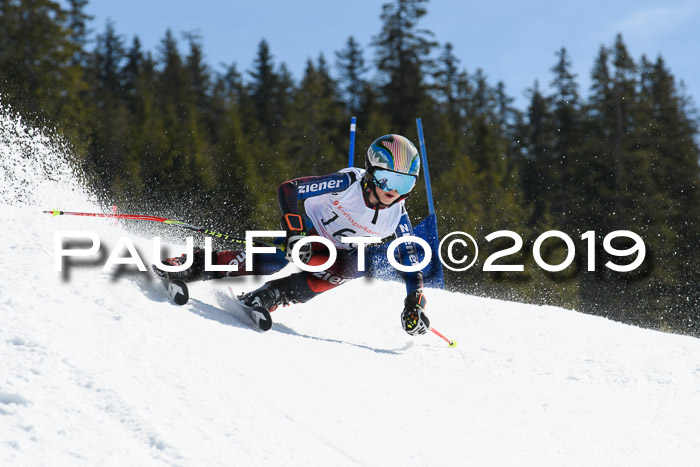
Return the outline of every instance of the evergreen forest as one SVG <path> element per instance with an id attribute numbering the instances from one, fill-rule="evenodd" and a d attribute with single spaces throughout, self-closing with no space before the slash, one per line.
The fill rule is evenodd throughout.
<path id="1" fill-rule="evenodd" d="M 124 38 L 110 21 L 98 31 L 86 11 L 88 0 L 0 0 L 0 102 L 34 125 L 50 129 L 72 146 L 72 162 L 107 209 L 116 204 L 122 212 L 164 216 L 242 235 L 246 230 L 278 228 L 277 185 L 291 178 L 335 172 L 347 166 L 350 116 L 358 117 L 355 165 L 363 168 L 365 150 L 375 138 L 388 133 L 404 134 L 418 145 L 415 117 L 422 118 L 440 236 L 453 231 L 467 231 L 477 239 L 481 250 L 475 267 L 463 272 L 445 271 L 447 288 L 470 294 L 564 307 L 654 329 L 700 336 L 700 133 L 696 105 L 661 57 L 631 57 L 621 34 L 600 46 L 590 73 L 590 89 L 580 89 L 567 49 L 552 43 L 551 82 L 532 84 L 526 109 L 516 109 L 504 83 L 490 83 L 487 70 L 471 69 L 456 58 L 453 47 L 420 25 L 429 8 L 428 0 L 395 0 L 376 8 L 382 24 L 365 49 L 353 36 L 332 56 L 316 55 L 297 78 L 261 37 L 253 64 L 231 63 L 218 69 L 205 62 L 201 36 L 167 31 L 156 50 L 144 50 L 138 37 Z M 574 264 L 560 272 L 547 272 L 536 264 L 532 249 L 538 236 L 549 230 L 563 231 L 575 242 Z M 631 230 L 645 240 L 646 260 L 632 272 L 615 272 L 606 263 L 629 264 L 635 257 L 621 258 L 607 254 L 602 241 L 610 231 Z M 514 244 L 511 239 L 488 242 L 484 237 L 501 229 L 516 232 L 523 240 L 522 249 L 497 263 L 524 265 L 524 272 L 486 272 L 481 269 L 487 257 Z M 406 203 L 415 227 L 429 212 L 422 180 Z M 568 253 L 562 240 L 548 239 L 541 253 L 551 265 L 561 263 Z M 621 237 L 613 243 L 616 249 L 630 248 L 634 243 Z"/>

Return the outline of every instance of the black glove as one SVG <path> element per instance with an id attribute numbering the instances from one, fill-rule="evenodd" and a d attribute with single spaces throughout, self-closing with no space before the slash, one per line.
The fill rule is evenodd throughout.
<path id="1" fill-rule="evenodd" d="M 406 298 L 404 304 L 404 309 L 401 316 L 401 320 L 403 328 L 409 335 L 425 334 L 430 328 L 429 320 L 424 311 L 427 301 L 420 289 L 409 294 Z"/>
<path id="2" fill-rule="evenodd" d="M 282 217 L 281 224 L 286 232 L 285 251 L 285 257 L 288 261 L 292 262 L 292 249 L 297 242 L 307 236 L 306 227 L 302 215 L 287 213 Z M 302 262 L 307 263 L 309 262 L 312 256 L 312 247 L 311 243 L 306 243 L 301 248 L 299 252 L 299 257 Z"/>

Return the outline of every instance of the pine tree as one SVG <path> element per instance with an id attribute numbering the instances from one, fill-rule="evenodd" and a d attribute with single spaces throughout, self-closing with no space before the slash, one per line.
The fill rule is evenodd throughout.
<path id="1" fill-rule="evenodd" d="M 539 84 L 536 80 L 533 88 L 529 90 L 531 96 L 526 119 L 526 131 L 523 138 L 524 154 L 521 166 L 525 201 L 533 205 L 533 217 L 528 221 L 530 225 L 541 225 L 551 212 L 551 201 L 553 197 L 551 186 L 551 175 L 554 162 L 556 130 L 554 122 L 551 100 L 543 95 L 539 88 Z"/>
<path id="2" fill-rule="evenodd" d="M 434 84 L 433 97 L 435 105 L 430 114 L 440 118 L 432 118 L 425 121 L 425 131 L 429 134 L 438 134 L 443 136 L 431 145 L 430 157 L 442 162 L 436 165 L 431 173 L 434 177 L 439 178 L 442 172 L 450 170 L 455 162 L 455 155 L 459 153 L 459 147 L 466 118 L 465 100 L 460 94 L 460 86 L 462 82 L 467 81 L 466 71 L 459 71 L 459 59 L 454 55 L 452 44 L 446 43 L 436 63 L 436 69 L 433 75 Z"/>
<path id="3" fill-rule="evenodd" d="M 125 208 L 131 203 L 136 203 L 134 209 L 142 208 L 136 201 L 143 198 L 146 205 L 153 205 L 152 191 L 156 185 L 155 181 L 161 176 L 158 157 L 166 151 L 162 146 L 163 124 L 157 113 L 155 91 L 155 65 L 149 53 L 144 54 L 139 37 L 134 37 L 130 46 L 125 54 L 120 72 L 121 82 L 121 96 L 128 113 L 128 136 L 123 156 L 129 166 L 130 175 L 127 199 L 119 201 Z"/>
<path id="4" fill-rule="evenodd" d="M 458 120 L 460 113 L 458 102 L 458 89 L 460 74 L 459 67 L 459 59 L 454 55 L 452 43 L 448 43 L 443 46 L 443 50 L 437 61 L 437 65 L 436 70 L 433 75 L 435 82 L 435 97 L 447 119 Z"/>
<path id="5" fill-rule="evenodd" d="M 97 45 L 90 61 L 95 83 L 93 95 L 94 105 L 99 108 L 108 109 L 115 106 L 116 101 L 123 98 L 121 68 L 126 57 L 123 38 L 116 33 L 113 22 L 107 21 L 105 32 L 97 36 Z"/>
<path id="6" fill-rule="evenodd" d="M 316 65 L 309 59 L 303 77 L 294 95 L 291 115 L 285 123 L 285 129 L 290 136 L 290 141 L 287 150 L 291 170 L 290 177 L 333 172 L 343 168 L 346 163 L 342 149 L 346 147 L 344 131 L 341 135 L 341 128 L 345 129 L 347 122 L 344 118 L 343 107 L 338 94 L 337 84 L 331 77 L 323 55 L 319 55 Z M 297 118 L 302 114 L 304 118 Z"/>
<path id="7" fill-rule="evenodd" d="M 565 230 L 569 230 L 573 223 L 572 214 L 579 202 L 578 189 L 575 173 L 582 160 L 579 150 L 581 141 L 581 124 L 578 117 L 580 113 L 579 105 L 578 86 L 575 80 L 575 75 L 571 70 L 572 64 L 564 47 L 557 53 L 558 63 L 551 69 L 555 76 L 551 84 L 555 91 L 553 98 L 553 122 L 556 129 L 556 135 L 554 142 L 552 162 L 553 166 L 550 173 L 551 181 L 555 186 L 552 199 L 552 213 L 556 217 L 558 225 Z"/>
<path id="8" fill-rule="evenodd" d="M 376 66 L 382 78 L 381 92 L 384 97 L 385 112 L 389 115 L 395 132 L 406 135 L 414 126 L 414 118 L 428 107 L 428 90 L 424 77 L 431 64 L 430 54 L 436 43 L 431 39 L 433 33 L 417 27 L 420 20 L 427 12 L 424 5 L 428 0 L 396 0 L 395 3 L 383 4 L 381 18 L 383 24 L 381 32 L 374 38 L 372 43 L 376 49 Z"/>
<path id="9" fill-rule="evenodd" d="M 225 118 L 228 109 L 235 106 L 238 112 L 241 112 L 241 107 L 245 97 L 245 91 L 241 74 L 239 73 L 235 64 L 229 64 L 223 73 L 218 73 L 212 76 L 213 82 L 211 96 L 207 110 L 208 119 L 212 122 L 210 127 L 212 142 L 218 144 L 222 134 L 225 130 L 225 125 L 221 123 Z"/>
<path id="10" fill-rule="evenodd" d="M 587 222 L 591 229 L 606 231 L 615 230 L 607 214 L 614 211 L 617 186 L 615 164 L 615 133 L 617 126 L 617 109 L 614 103 L 613 78 L 609 68 L 610 51 L 601 45 L 591 75 L 591 93 L 584 108 L 584 131 L 587 136 L 584 146 L 585 172 L 577 174 L 583 199 L 580 214 L 582 221 Z"/>
<path id="11" fill-rule="evenodd" d="M 292 73 L 286 63 L 282 62 L 278 68 L 276 75 L 277 77 L 277 83 L 274 94 L 275 111 L 274 114 L 275 127 L 280 127 L 282 123 L 289 115 L 293 100 L 293 96 L 296 86 Z"/>
<path id="12" fill-rule="evenodd" d="M 68 12 L 57 3 L 49 0 L 0 0 L 0 90 L 6 103 L 22 113 L 24 117 L 35 124 L 48 127 L 55 127 L 80 149 L 85 136 L 83 129 L 79 124 L 84 115 L 81 94 L 86 88 L 81 69 L 74 61 L 79 45 L 72 41 Z"/>
<path id="13" fill-rule="evenodd" d="M 134 37 L 131 45 L 126 52 L 124 65 L 121 71 L 122 77 L 122 81 L 123 95 L 128 103 L 130 113 L 135 114 L 139 106 L 139 101 L 142 100 L 140 95 L 142 90 L 139 87 L 139 81 L 144 71 L 145 63 L 145 57 L 142 50 L 139 37 Z"/>
<path id="14" fill-rule="evenodd" d="M 636 159 L 633 148 L 637 135 L 634 120 L 637 80 L 637 67 L 621 37 L 618 33 L 613 48 L 612 62 L 614 67 L 613 84 L 613 104 L 616 114 L 616 123 L 614 133 L 614 156 L 612 160 L 614 167 L 614 178 L 617 191 L 615 198 L 615 211 L 613 215 L 618 228 L 624 226 L 629 218 L 630 206 L 633 200 L 630 190 L 635 179 L 633 173 L 635 166 Z"/>
<path id="15" fill-rule="evenodd" d="M 252 109 L 255 114 L 258 125 L 267 142 L 271 141 L 276 130 L 278 130 L 281 122 L 278 117 L 278 113 L 276 107 L 280 82 L 280 78 L 275 71 L 274 61 L 268 44 L 266 40 L 262 40 L 259 44 L 253 70 L 248 72 L 253 80 L 249 83 L 249 92 L 251 96 Z"/>
<path id="16" fill-rule="evenodd" d="M 271 174 L 289 173 L 289 165 L 286 160 L 288 153 L 288 147 L 297 136 L 284 131 L 284 123 L 290 112 L 294 87 L 294 80 L 287 66 L 283 63 L 276 69 L 267 41 L 263 40 L 259 44 L 253 70 L 248 72 L 252 79 L 247 85 L 247 92 L 242 104 L 242 120 L 243 130 L 249 137 L 250 144 L 246 158 L 250 158 L 249 171 L 255 171 L 257 175 L 251 175 L 251 180 L 259 179 L 263 180 Z M 253 220 L 260 225 L 278 225 L 276 195 L 276 187 L 267 191 L 257 190 L 259 208 L 255 211 Z"/>
<path id="17" fill-rule="evenodd" d="M 160 196 L 185 196 L 192 191 L 196 176 L 190 169 L 189 159 L 191 141 L 189 124 L 190 120 L 189 107 L 189 98 L 187 84 L 188 80 L 187 71 L 172 31 L 168 30 L 159 47 L 159 57 L 157 61 L 160 69 L 157 74 L 155 91 L 157 110 L 159 118 L 163 123 L 163 134 L 159 136 L 163 142 L 163 149 L 159 155 L 160 169 L 163 173 L 159 180 L 161 189 L 167 191 Z"/>
<path id="18" fill-rule="evenodd" d="M 357 115 L 360 111 L 365 90 L 367 83 L 363 77 L 367 73 L 368 68 L 365 64 L 362 49 L 353 36 L 349 36 L 344 49 L 336 53 L 336 67 L 340 74 L 339 85 L 343 92 L 343 96 L 347 105 L 348 112 L 352 115 Z"/>
<path id="19" fill-rule="evenodd" d="M 66 25 L 69 31 L 69 38 L 71 42 L 75 46 L 73 55 L 71 61 L 71 66 L 84 66 L 87 58 L 86 50 L 88 42 L 88 35 L 90 31 L 87 24 L 93 17 L 84 12 L 89 0 L 68 0 L 69 6 L 67 17 Z"/>
<path id="20" fill-rule="evenodd" d="M 168 141 L 163 137 L 166 133 L 164 118 L 158 104 L 156 64 L 150 53 L 142 53 L 139 37 L 134 37 L 131 45 L 126 53 L 125 62 L 121 72 L 123 85 L 123 94 L 130 116 L 130 157 L 137 162 L 133 172 L 138 175 L 138 187 L 133 188 L 144 195 L 144 204 L 152 206 L 159 202 L 163 202 L 165 195 L 163 188 L 167 183 L 168 174 L 165 173 L 164 164 Z"/>
<path id="21" fill-rule="evenodd" d="M 190 138 L 190 170 L 197 174 L 198 190 L 202 192 L 213 189 L 214 177 L 212 167 L 212 149 L 210 144 L 212 128 L 214 124 L 207 112 L 210 108 L 211 90 L 210 71 L 204 60 L 200 36 L 194 34 L 186 34 L 189 45 L 189 53 L 186 58 L 185 65 L 187 78 L 186 85 L 188 100 L 188 107 Z"/>
<path id="22" fill-rule="evenodd" d="M 207 65 L 204 60 L 204 54 L 200 36 L 193 33 L 187 33 L 186 37 L 189 47 L 189 54 L 187 55 L 185 64 L 188 76 L 187 85 L 194 99 L 193 105 L 200 116 L 206 119 L 205 114 L 210 107 L 211 79 L 211 74 Z M 207 120 L 207 125 L 211 127 L 211 122 Z"/>
<path id="23" fill-rule="evenodd" d="M 235 65 L 231 64 L 227 67 L 225 72 L 217 77 L 213 93 L 211 113 L 216 116 L 213 120 L 216 122 L 214 148 L 215 154 L 216 194 L 235 192 L 235 196 L 226 201 L 213 203 L 212 215 L 214 219 L 227 220 L 222 226 L 222 230 L 233 232 L 241 232 L 246 228 L 266 228 L 272 225 L 261 221 L 266 219 L 263 200 L 269 197 L 269 193 L 261 193 L 260 187 L 264 185 L 264 179 L 261 175 L 257 161 L 257 146 L 254 141 L 244 130 L 243 120 L 246 116 L 243 107 L 248 98 L 242 78 Z"/>
<path id="24" fill-rule="evenodd" d="M 89 95 L 90 113 L 94 121 L 89 149 L 88 159 L 89 169 L 99 180 L 100 187 L 106 194 L 105 202 L 114 203 L 115 187 L 123 184 L 121 179 L 127 170 L 124 164 L 125 143 L 130 140 L 125 132 L 128 126 L 128 117 L 123 95 L 121 69 L 125 55 L 123 40 L 116 32 L 112 22 L 108 21 L 104 32 L 97 36 L 96 47 L 87 60 L 87 74 L 92 84 Z"/>
<path id="25" fill-rule="evenodd" d="M 659 307 L 652 316 L 654 325 L 681 328 L 697 321 L 698 316 L 693 316 L 683 309 L 689 300 L 700 301 L 697 289 L 699 268 L 687 259 L 693 256 L 694 246 L 698 244 L 698 225 L 700 220 L 698 184 L 700 179 L 700 169 L 697 162 L 700 152 L 693 136 L 697 131 L 697 121 L 688 118 L 693 112 L 681 96 L 672 76 L 660 56 L 654 64 L 643 57 L 640 68 L 641 87 L 639 100 L 642 132 L 638 148 L 649 161 L 649 177 L 645 180 L 646 190 L 644 202 L 646 224 L 650 225 L 647 231 L 658 259 L 655 273 L 649 282 L 649 295 L 656 296 Z"/>
<path id="26" fill-rule="evenodd" d="M 163 170 L 169 175 L 168 185 L 171 196 L 186 199 L 196 216 L 195 202 L 204 200 L 211 196 L 209 192 L 214 180 L 208 133 L 202 122 L 202 117 L 198 108 L 198 99 L 206 102 L 208 89 L 207 73 L 196 40 L 190 40 L 190 54 L 184 61 L 179 51 L 177 43 L 171 32 L 167 31 L 160 48 L 162 67 L 157 79 L 157 99 L 164 124 L 167 146 L 164 158 Z"/>

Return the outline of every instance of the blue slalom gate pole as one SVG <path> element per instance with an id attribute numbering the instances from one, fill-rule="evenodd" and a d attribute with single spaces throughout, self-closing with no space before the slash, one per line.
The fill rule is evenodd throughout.
<path id="1" fill-rule="evenodd" d="M 428 286 L 444 289 L 445 285 L 442 264 L 435 255 L 439 247 L 439 237 L 437 225 L 437 218 L 434 207 L 432 191 L 427 160 L 427 154 L 421 118 L 417 118 L 416 121 L 418 133 L 422 167 L 425 181 L 428 205 L 430 214 L 425 220 L 418 225 L 414 231 L 427 240 L 434 254 L 433 258 L 424 272 L 425 276 L 424 283 Z"/>
<path id="2" fill-rule="evenodd" d="M 353 167 L 354 163 L 354 148 L 355 144 L 356 126 L 356 117 L 351 117 L 350 134 L 349 157 L 348 167 Z"/>
<path id="3" fill-rule="evenodd" d="M 416 119 L 417 128 L 418 132 L 421 157 L 421 163 L 423 167 L 424 178 L 426 185 L 427 197 L 429 208 L 430 214 L 435 214 L 431 185 L 428 166 L 427 161 L 427 156 L 426 151 L 423 131 L 421 117 Z"/>

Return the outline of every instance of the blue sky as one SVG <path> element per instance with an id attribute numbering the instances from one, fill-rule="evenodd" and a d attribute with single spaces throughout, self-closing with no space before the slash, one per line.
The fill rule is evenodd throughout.
<path id="1" fill-rule="evenodd" d="M 696 0 L 592 0 L 575 2 L 543 0 L 525 2 L 510 0 L 473 1 L 432 0 L 420 26 L 433 31 L 439 44 L 451 42 L 463 68 L 470 72 L 482 67 L 492 84 L 503 80 L 508 94 L 515 98 L 517 107 L 524 109 L 527 104 L 525 93 L 537 79 L 546 89 L 552 77 L 550 69 L 556 61 L 555 52 L 564 46 L 569 51 L 583 96 L 588 94 L 590 69 L 601 45 L 611 46 L 619 31 L 636 62 L 645 53 L 652 61 L 661 54 L 674 75 L 684 81 L 697 106 L 700 101 L 700 5 Z M 218 0 L 122 0 L 118 2 L 91 0 L 87 7 L 88 13 L 94 16 L 92 27 L 95 33 L 103 32 L 108 17 L 114 22 L 116 31 L 130 41 L 137 34 L 145 49 L 155 52 L 167 29 L 174 31 L 185 53 L 184 32 L 197 32 L 202 38 L 206 60 L 214 69 L 222 70 L 221 63 L 236 63 L 240 72 L 251 69 L 259 41 L 264 38 L 268 41 L 276 63 L 285 62 L 296 78 L 300 78 L 308 58 L 316 59 L 321 51 L 332 65 L 335 60 L 334 52 L 343 48 L 348 37 L 352 35 L 361 45 L 370 64 L 374 54 L 369 42 L 379 31 L 381 6 L 385 1 L 357 0 L 350 2 L 315 0 L 293 2 L 286 0 L 230 1 Z"/>

